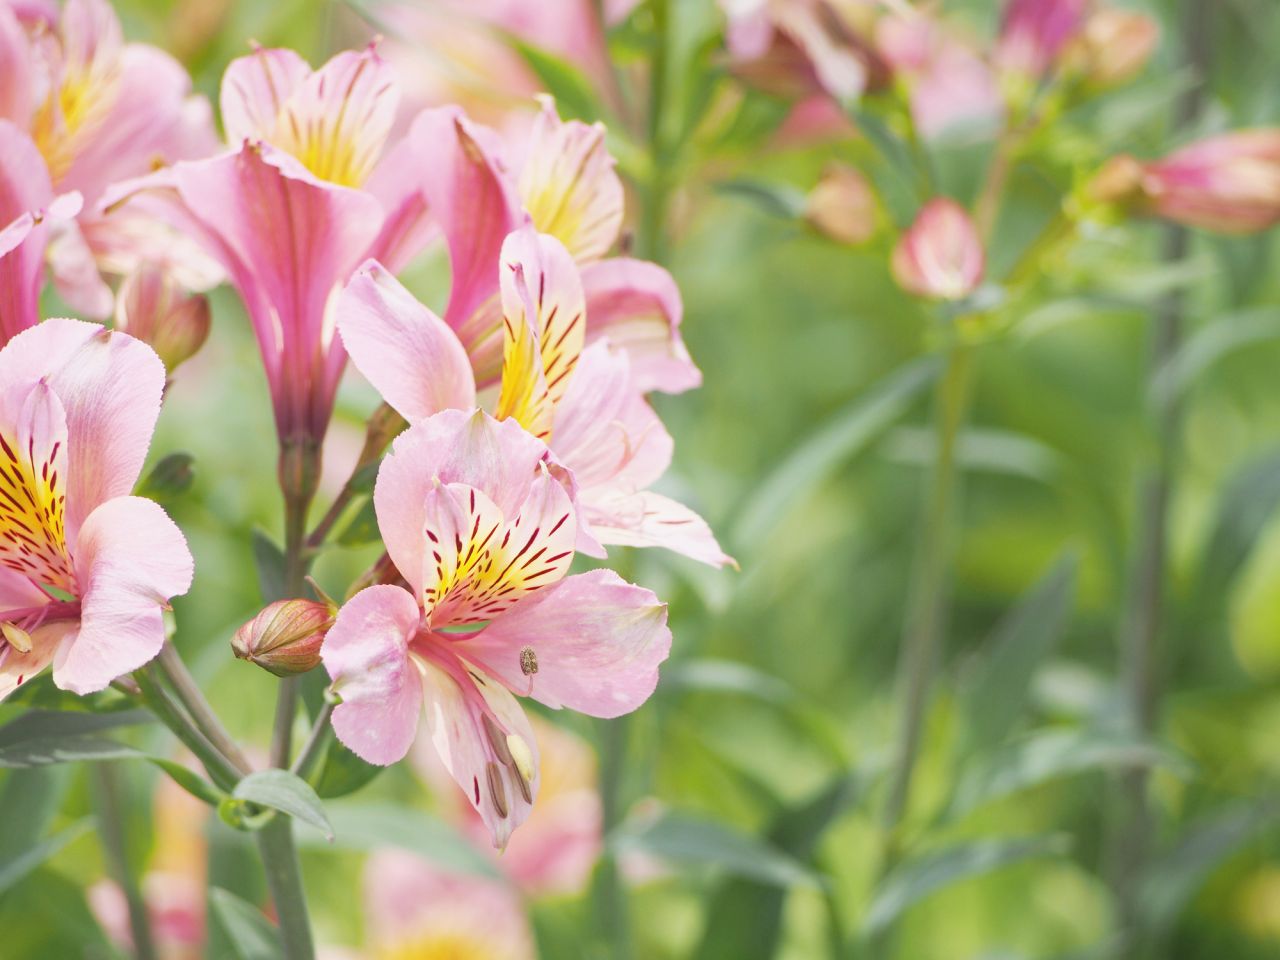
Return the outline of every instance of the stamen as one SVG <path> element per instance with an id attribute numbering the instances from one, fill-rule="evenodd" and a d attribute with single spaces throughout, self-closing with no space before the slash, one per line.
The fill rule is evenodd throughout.
<path id="1" fill-rule="evenodd" d="M 11 622 L 1 622 L 0 627 L 0 632 L 9 645 L 23 654 L 29 653 L 32 648 L 32 637 L 24 630 Z"/>
<path id="2" fill-rule="evenodd" d="M 509 734 L 506 740 L 507 746 L 517 770 L 520 775 L 519 779 L 527 784 L 531 784 L 536 774 L 532 752 L 527 742 L 517 734 Z M 528 788 L 524 787 L 521 792 Z"/>
<path id="3" fill-rule="evenodd" d="M 526 676 L 531 676 L 537 673 L 539 668 L 537 656 L 533 647 L 526 645 L 521 648 L 519 656 L 520 660 L 520 666 L 522 674 Z"/>
<path id="4" fill-rule="evenodd" d="M 506 735 L 492 718 L 487 714 L 481 714 L 482 725 L 492 748 L 499 762 L 507 766 L 513 765 L 514 761 L 507 744 Z"/>
<path id="5" fill-rule="evenodd" d="M 500 817 L 504 818 L 508 816 L 509 809 L 507 803 L 507 798 L 502 776 L 502 767 L 491 761 L 486 764 L 487 780 L 491 799 Z"/>

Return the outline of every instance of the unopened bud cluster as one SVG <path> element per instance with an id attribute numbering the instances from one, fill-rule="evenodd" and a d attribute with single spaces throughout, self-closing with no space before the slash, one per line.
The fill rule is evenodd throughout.
<path id="1" fill-rule="evenodd" d="M 320 647 L 328 630 L 332 625 L 336 611 L 330 603 L 300 599 L 291 599 L 272 602 L 236 632 L 231 642 L 234 653 L 238 658 L 250 661 L 280 677 L 305 673 L 320 664 Z"/>

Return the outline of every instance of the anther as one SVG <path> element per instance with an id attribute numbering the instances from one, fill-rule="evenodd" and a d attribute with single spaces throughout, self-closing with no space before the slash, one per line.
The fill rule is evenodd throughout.
<path id="1" fill-rule="evenodd" d="M 32 639 L 28 633 L 14 624 L 6 621 L 0 624 L 0 632 L 9 645 L 23 654 L 29 653 L 32 648 Z"/>
<path id="2" fill-rule="evenodd" d="M 492 718 L 487 714 L 482 714 L 482 725 L 492 748 L 499 762 L 507 766 L 512 766 L 514 762 L 513 757 L 508 747 L 506 735 Z"/>
<path id="3" fill-rule="evenodd" d="M 519 656 L 520 658 L 520 666 L 522 674 L 526 676 L 532 676 L 538 672 L 538 661 L 536 653 L 532 646 L 526 646 L 521 647 Z"/>
<path id="4" fill-rule="evenodd" d="M 496 763 L 490 761 L 486 765 L 487 782 L 491 799 L 500 817 L 504 818 L 508 816 L 507 798 L 502 776 L 502 768 Z"/>

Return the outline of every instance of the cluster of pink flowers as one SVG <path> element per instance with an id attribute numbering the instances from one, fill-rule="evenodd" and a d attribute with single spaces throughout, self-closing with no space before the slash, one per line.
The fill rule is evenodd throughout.
<path id="1" fill-rule="evenodd" d="M 237 653 L 265 662 L 272 656 L 252 635 L 307 624 L 319 656 L 294 657 L 281 674 L 322 663 L 332 678 L 333 730 L 359 756 L 381 765 L 403 758 L 420 726 L 499 847 L 528 815 L 540 787 L 538 742 L 516 696 L 609 718 L 635 709 L 651 695 L 671 642 L 664 603 L 606 569 L 569 575 L 576 554 L 605 558 L 607 545 L 663 546 L 715 566 L 732 563 L 696 512 L 652 489 L 670 464 L 673 442 L 645 395 L 687 390 L 701 379 L 680 338 L 681 300 L 672 277 L 658 265 L 617 255 L 625 198 L 600 126 L 562 121 L 545 98 L 526 139 L 513 144 L 453 106 L 424 109 L 397 134 L 398 80 L 375 46 L 341 53 L 316 70 L 290 49 L 254 49 L 227 68 L 219 97 L 226 145 L 214 141 L 207 103 L 189 96 L 187 76 L 160 52 L 122 43 L 118 21 L 103 0 L 69 0 L 60 14 L 42 4 L 0 4 L 0 221 L 0 325 L 9 341 L 0 354 L 0 583 L 6 598 L 0 656 L 0 696 L 52 662 L 57 685 L 80 693 L 98 690 L 153 658 L 165 644 L 162 610 L 191 584 L 192 561 L 181 534 L 156 504 L 129 496 L 144 461 L 168 372 L 197 348 L 209 326 L 208 304 L 187 292 L 227 279 L 241 295 L 256 334 L 273 402 L 285 492 L 306 507 L 315 490 L 321 448 L 348 356 L 408 425 L 380 465 L 373 497 L 386 554 L 374 583 L 316 619 L 271 607 L 238 637 Z M 453 281 L 444 316 L 433 314 L 394 275 L 437 238 L 444 241 Z M 116 331 L 74 320 L 36 321 L 46 263 L 72 302 L 94 317 L 116 312 Z"/>

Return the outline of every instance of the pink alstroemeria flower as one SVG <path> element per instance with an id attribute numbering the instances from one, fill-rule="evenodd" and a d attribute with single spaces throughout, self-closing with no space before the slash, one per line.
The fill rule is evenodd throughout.
<path id="1" fill-rule="evenodd" d="M 577 516 L 563 473 L 543 444 L 512 421 L 495 421 L 485 413 L 449 410 L 414 425 L 397 439 L 379 471 L 373 501 L 387 553 L 408 586 L 378 585 L 360 591 L 342 607 L 322 646 L 322 659 L 341 702 L 333 712 L 333 727 L 341 741 L 369 763 L 390 764 L 406 756 L 425 708 L 427 730 L 447 770 L 482 816 L 496 846 L 503 847 L 512 830 L 527 818 L 539 785 L 538 751 L 528 720 L 513 693 L 532 697 L 553 708 L 568 707 L 598 717 L 614 717 L 637 709 L 653 692 L 671 641 L 665 606 L 650 592 L 603 570 L 566 577 L 577 535 Z"/>
<path id="2" fill-rule="evenodd" d="M 77 192 L 56 198 L 43 160 L 33 141 L 10 121 L 0 120 L 0 345 L 39 320 L 38 303 L 44 275 L 44 258 L 50 224 L 72 217 L 80 210 L 81 198 Z"/>
<path id="3" fill-rule="evenodd" d="M 109 185 L 179 159 L 209 154 L 217 146 L 208 100 L 191 94 L 189 76 L 177 61 L 152 45 L 124 43 L 120 22 L 107 0 L 68 0 L 60 11 L 52 3 L 45 12 L 30 5 L 0 4 L 0 115 L 30 133 L 47 166 L 52 184 L 58 192 L 79 191 L 86 203 L 77 221 L 60 224 L 48 253 L 60 294 L 81 313 L 99 319 L 109 315 L 113 301 L 111 291 L 99 274 L 99 267 L 123 274 L 143 259 L 184 265 L 184 278 L 204 278 L 206 286 L 217 280 L 189 244 L 155 224 L 132 223 L 126 232 L 119 229 L 123 222 L 105 223 L 96 204 Z"/>
<path id="4" fill-rule="evenodd" d="M 52 663 L 56 686 L 82 695 L 103 689 L 115 678 L 138 668 L 159 653 L 165 641 L 162 615 L 172 597 L 185 593 L 192 581 L 193 561 L 181 531 L 155 502 L 130 495 L 143 465 L 159 411 L 166 371 L 156 354 L 142 342 L 96 325 L 68 319 L 50 319 L 14 337 L 0 352 L 0 621 L 5 627 L 0 645 L 0 699 Z"/>
<path id="5" fill-rule="evenodd" d="M 314 71 L 291 49 L 260 49 L 231 63 L 223 77 L 220 107 L 231 150 L 209 159 L 179 163 L 150 177 L 121 186 L 113 197 L 115 204 L 138 204 L 199 238 L 209 253 L 220 262 L 243 299 L 255 331 L 268 378 L 280 441 L 284 447 L 316 447 L 325 435 L 346 356 L 334 333 L 330 299 L 363 260 L 376 255 L 395 268 L 412 255 L 425 237 L 420 227 L 424 206 L 408 169 L 412 159 L 402 148 L 383 152 L 396 111 L 398 93 L 390 69 L 372 48 L 342 52 Z"/>
<path id="6" fill-rule="evenodd" d="M 617 241 L 623 218 L 624 193 L 605 145 L 603 126 L 560 121 L 550 100 L 544 100 L 519 169 L 510 165 L 498 134 L 468 120 L 457 108 L 424 110 L 407 135 L 419 165 L 423 193 L 433 220 L 442 229 L 452 265 L 453 284 L 443 319 L 456 331 L 471 357 L 482 389 L 496 381 L 500 371 L 503 332 L 496 264 L 507 236 L 531 217 L 535 228 L 558 239 L 578 263 L 586 302 L 586 343 L 605 338 L 631 355 L 634 376 L 643 391 L 679 392 L 697 386 L 702 380 L 679 335 L 683 307 L 673 278 L 659 265 L 626 257 L 605 257 Z"/>
<path id="7" fill-rule="evenodd" d="M 1003 12 L 995 56 L 996 63 L 1003 71 L 1035 79 L 1041 78 L 1057 65 L 1060 56 L 1081 31 L 1089 0 L 1008 0 Z"/>
<path id="8" fill-rule="evenodd" d="M 942 300 L 960 300 L 972 293 L 981 282 L 985 271 L 985 253 L 974 223 L 962 206 L 949 198 L 939 197 L 931 200 L 922 207 L 910 227 L 902 234 L 892 254 L 891 265 L 894 278 L 905 291 L 921 297 Z"/>
<path id="9" fill-rule="evenodd" d="M 548 445 L 558 460 L 572 471 L 578 487 L 580 536 L 578 550 L 602 557 L 601 545 L 664 546 L 716 567 L 734 562 L 720 548 L 704 519 L 683 505 L 648 489 L 669 467 L 674 443 L 643 394 L 634 359 L 605 336 L 584 347 L 591 309 L 572 257 L 561 242 L 526 225 L 506 238 L 492 271 L 500 276 L 499 310 L 502 335 L 501 383 L 492 412 L 500 419 L 512 418 Z M 448 408 L 471 409 L 478 392 L 468 356 L 448 325 L 415 299 L 388 271 L 371 261 L 355 274 L 336 307 L 340 334 L 355 365 L 405 419 L 416 423 Z"/>

